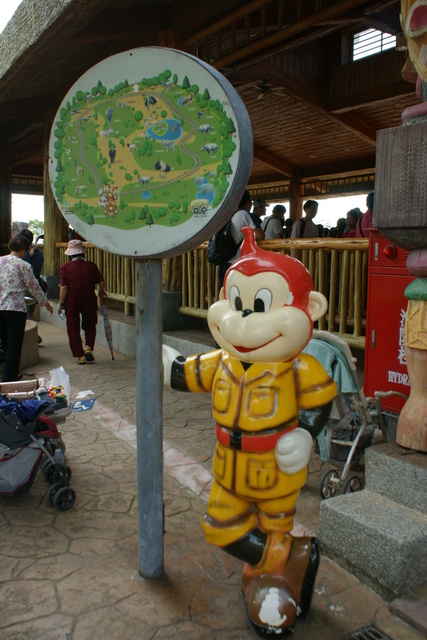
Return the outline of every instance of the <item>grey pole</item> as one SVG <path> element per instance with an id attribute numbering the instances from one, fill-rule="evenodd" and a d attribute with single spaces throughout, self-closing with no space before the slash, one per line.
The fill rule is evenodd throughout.
<path id="1" fill-rule="evenodd" d="M 163 575 L 164 566 L 163 527 L 163 448 L 162 423 L 162 260 L 155 260 L 136 260 L 136 327 L 137 331 L 136 346 L 136 391 L 138 522 L 139 558 L 139 573 L 145 578 L 157 578 Z"/>

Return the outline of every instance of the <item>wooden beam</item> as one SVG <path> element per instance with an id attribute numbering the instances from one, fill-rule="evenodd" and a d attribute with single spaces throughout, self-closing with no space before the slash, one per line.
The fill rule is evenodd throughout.
<path id="1" fill-rule="evenodd" d="M 22 164 L 30 159 L 40 155 L 42 147 L 42 132 L 38 130 L 28 133 L 27 137 L 14 144 L 7 145 L 7 147 L 0 147 L 0 166 L 4 169 L 11 169 Z"/>
<path id="2" fill-rule="evenodd" d="M 151 6 L 149 10 L 143 7 L 130 9 L 108 10 L 99 13 L 94 20 L 69 39 L 69 44 L 84 44 L 97 42 L 121 40 L 127 40 L 133 38 L 144 38 L 144 46 L 146 46 L 147 37 L 153 36 L 151 40 L 156 41 L 156 37 L 159 31 L 159 25 L 162 24 L 162 30 L 168 29 L 170 25 L 164 7 L 159 7 Z"/>
<path id="3" fill-rule="evenodd" d="M 227 14 L 226 16 L 208 27 L 202 30 L 187 40 L 187 44 L 191 45 L 199 42 L 219 31 L 228 27 L 231 27 L 232 23 L 237 22 L 251 13 L 260 9 L 265 5 L 266 0 L 254 0 L 251 2 L 245 3 L 243 7 Z"/>
<path id="4" fill-rule="evenodd" d="M 301 181 L 304 182 L 315 179 L 322 179 L 343 177 L 360 174 L 375 172 L 375 155 L 373 155 L 368 157 L 349 161 L 342 161 L 335 163 L 331 163 L 326 165 L 322 165 L 300 170 Z"/>
<path id="5" fill-rule="evenodd" d="M 230 83 L 238 90 L 239 90 L 250 84 L 263 78 L 269 78 L 272 71 L 272 66 L 271 61 L 262 61 L 245 67 L 232 72 L 226 72 L 224 74 Z"/>
<path id="6" fill-rule="evenodd" d="M 294 166 L 282 159 L 277 157 L 272 154 L 267 150 L 262 148 L 255 144 L 254 143 L 253 155 L 256 159 L 262 162 L 276 171 L 288 177 L 298 178 L 298 169 Z"/>
<path id="7" fill-rule="evenodd" d="M 23 118 L 30 116 L 35 117 L 42 114 L 46 107 L 45 98 L 35 98 L 9 101 L 0 105 L 0 121 L 2 122 L 10 120 L 15 120 L 22 117 Z"/>
<path id="8" fill-rule="evenodd" d="M 266 52 L 268 48 L 276 47 L 290 38 L 297 36 L 303 32 L 315 28 L 320 25 L 324 25 L 329 20 L 337 17 L 356 7 L 366 4 L 366 0 L 344 0 L 328 7 L 322 10 L 315 12 L 304 18 L 295 22 L 276 32 L 253 42 L 249 45 L 216 60 L 213 65 L 217 68 L 226 67 L 243 59 L 261 52 Z M 205 35 L 211 35 L 218 30 L 217 23 L 197 34 L 191 39 L 191 43 L 195 44 L 201 40 L 201 34 Z M 231 25 L 232 19 L 227 17 L 221 21 L 223 28 Z"/>
<path id="9" fill-rule="evenodd" d="M 375 146 L 376 142 L 376 129 L 368 124 L 362 119 L 350 114 L 336 115 L 337 120 L 339 120 L 343 126 L 354 133 L 359 137 L 366 141 Z M 329 116 L 333 115 L 328 112 Z"/>
<path id="10" fill-rule="evenodd" d="M 392 100 L 399 102 L 399 100 L 408 98 L 408 96 L 415 96 L 414 86 L 402 79 L 398 82 L 376 87 L 375 91 L 369 90 L 363 91 L 344 97 L 331 100 L 329 104 L 329 113 L 337 115 L 365 107 L 373 107 L 382 103 Z"/>
<path id="11" fill-rule="evenodd" d="M 317 94 L 298 82 L 276 67 L 272 67 L 270 77 L 275 79 L 283 88 L 286 93 L 316 112 L 333 122 L 341 125 L 355 135 L 374 146 L 376 141 L 376 130 L 361 120 L 355 117 L 343 116 L 338 117 L 327 110 L 321 99 Z"/>

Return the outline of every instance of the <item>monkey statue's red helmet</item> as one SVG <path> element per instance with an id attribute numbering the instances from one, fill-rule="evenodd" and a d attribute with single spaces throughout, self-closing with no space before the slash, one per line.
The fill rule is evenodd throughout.
<path id="1" fill-rule="evenodd" d="M 224 281 L 224 295 L 226 298 L 226 287 L 225 285 L 228 275 L 234 270 L 241 272 L 244 276 L 252 276 L 258 273 L 267 272 L 275 272 L 282 276 L 286 281 L 293 296 L 292 305 L 304 311 L 311 320 L 311 316 L 308 310 L 310 293 L 313 289 L 313 285 L 311 277 L 308 271 L 301 262 L 296 259 L 289 256 L 271 251 L 264 250 L 257 246 L 253 229 L 245 226 L 242 230 L 244 239 L 240 248 L 241 257 L 231 265 L 226 274 Z"/>

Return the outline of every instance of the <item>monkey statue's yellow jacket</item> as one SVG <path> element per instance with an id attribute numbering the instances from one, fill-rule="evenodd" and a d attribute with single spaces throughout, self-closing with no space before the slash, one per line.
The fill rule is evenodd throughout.
<path id="1" fill-rule="evenodd" d="M 226 514 L 243 515 L 243 502 L 263 502 L 265 506 L 285 496 L 292 497 L 285 511 L 293 511 L 300 490 L 307 478 L 306 468 L 292 475 L 285 474 L 278 468 L 275 457 L 275 445 L 282 436 L 296 427 L 298 423 L 300 409 L 312 409 L 329 403 L 336 396 L 336 385 L 316 359 L 304 353 L 287 362 L 271 363 L 255 363 L 245 367 L 243 363 L 222 350 L 187 358 L 184 365 L 185 386 L 188 390 L 194 392 L 212 392 L 212 412 L 216 421 L 217 445 L 213 467 L 214 479 L 219 486 L 213 488 L 204 527 L 208 541 L 222 546 L 242 535 L 253 526 L 252 517 L 241 519 L 240 526 L 231 528 L 226 535 Z M 269 522 L 263 523 L 264 529 L 285 524 L 280 509 L 272 508 L 270 514 Z M 226 512 L 221 514 L 213 505 L 217 502 L 219 487 L 239 497 L 241 504 L 221 493 L 221 501 Z"/>

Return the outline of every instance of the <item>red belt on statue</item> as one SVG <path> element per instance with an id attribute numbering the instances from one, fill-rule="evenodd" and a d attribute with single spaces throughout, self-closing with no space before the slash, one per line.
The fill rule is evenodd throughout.
<path id="1" fill-rule="evenodd" d="M 241 431 L 235 431 L 216 425 L 216 435 L 218 442 L 233 449 L 249 452 L 264 452 L 273 449 L 280 438 L 286 433 L 296 428 L 298 422 L 289 427 L 269 434 L 247 434 Z"/>

